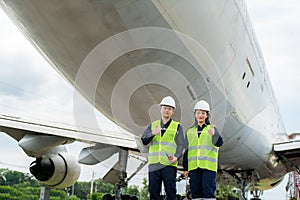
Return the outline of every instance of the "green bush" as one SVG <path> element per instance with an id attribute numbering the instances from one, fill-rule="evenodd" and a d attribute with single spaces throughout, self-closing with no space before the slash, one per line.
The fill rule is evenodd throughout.
<path id="1" fill-rule="evenodd" d="M 0 193 L 0 200 L 9 200 L 10 198 L 10 194 L 6 193 Z"/>
<path id="2" fill-rule="evenodd" d="M 72 195 L 71 196 L 70 195 L 68 199 L 71 200 L 79 200 L 81 199 L 76 196 Z"/>
<path id="3" fill-rule="evenodd" d="M 0 186 L 0 193 L 7 193 L 11 195 L 12 196 L 19 196 L 23 194 L 22 192 L 17 189 L 10 186 Z"/>
<path id="4" fill-rule="evenodd" d="M 63 190 L 55 189 L 51 189 L 50 192 L 50 196 L 55 197 L 59 197 L 61 199 L 65 199 L 66 196 L 66 192 Z"/>
<path id="5" fill-rule="evenodd" d="M 95 193 L 89 194 L 88 197 L 89 200 L 102 200 L 104 193 L 100 193 L 96 192 Z"/>

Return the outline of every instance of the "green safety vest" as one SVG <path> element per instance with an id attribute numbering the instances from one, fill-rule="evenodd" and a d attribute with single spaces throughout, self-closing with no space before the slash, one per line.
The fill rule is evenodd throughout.
<path id="1" fill-rule="evenodd" d="M 188 129 L 187 133 L 188 147 L 188 171 L 190 171 L 199 168 L 206 169 L 217 172 L 218 158 L 218 150 L 219 148 L 215 146 L 212 142 L 212 136 L 208 134 L 208 130 L 211 126 L 209 125 L 205 127 L 204 127 L 200 135 L 200 137 L 198 137 L 198 133 L 197 126 Z"/>
<path id="2" fill-rule="evenodd" d="M 168 158 L 168 154 L 169 155 L 175 156 L 177 146 L 175 142 L 175 138 L 177 131 L 179 123 L 172 120 L 168 127 L 163 135 L 163 137 L 161 133 L 157 135 L 154 136 L 150 144 L 148 160 L 148 164 L 160 163 L 164 165 L 172 166 L 176 166 L 177 168 L 178 162 L 171 164 L 170 163 Z M 160 124 L 160 120 L 158 120 L 151 123 L 151 130 L 153 130 L 156 126 L 161 127 Z"/>

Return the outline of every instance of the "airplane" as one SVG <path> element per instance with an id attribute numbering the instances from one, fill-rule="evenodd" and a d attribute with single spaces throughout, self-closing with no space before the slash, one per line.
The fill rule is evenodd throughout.
<path id="1" fill-rule="evenodd" d="M 193 105 L 200 99 L 206 99 L 212 107 L 212 120 L 222 133 L 225 143 L 220 150 L 218 181 L 235 185 L 243 190 L 243 194 L 246 190 L 255 191 L 254 199 L 259 199 L 259 192 L 277 186 L 285 174 L 293 170 L 299 170 L 299 141 L 290 141 L 285 130 L 266 70 L 264 61 L 248 16 L 245 0 L 220 1 L 193 1 L 189 2 L 171 1 L 107 1 L 65 1 L 55 4 L 48 2 L 28 0 L 24 2 L 1 0 L 1 7 L 29 40 L 59 73 L 79 91 L 74 94 L 75 112 L 77 127 L 63 128 L 5 116 L 1 118 L 1 130 L 17 140 L 27 155 L 37 158 L 30 168 L 37 179 L 53 187 L 64 187 L 74 183 L 79 171 L 63 176 L 61 172 L 48 170 L 51 162 L 58 166 L 64 163 L 74 169 L 77 163 L 66 154 L 62 145 L 75 140 L 96 144 L 82 151 L 79 157 L 79 162 L 89 164 L 97 164 L 119 151 L 118 174 L 114 180 L 118 179 L 120 188 L 126 184 L 126 158 L 129 153 L 143 153 L 147 150 L 140 144 L 139 137 L 149 122 L 159 117 L 156 112 L 160 99 L 167 95 L 175 97 L 178 106 L 174 119 L 180 121 L 185 128 L 189 127 L 193 121 Z M 88 129 L 90 124 L 96 124 L 94 111 L 82 103 L 85 99 L 116 124 L 125 129 L 121 137 L 115 132 L 107 134 Z M 79 115 L 82 109 L 89 110 L 90 115 L 83 117 Z M 64 177 L 61 183 L 53 183 L 58 177 Z M 110 179 L 116 171 L 110 170 Z"/>

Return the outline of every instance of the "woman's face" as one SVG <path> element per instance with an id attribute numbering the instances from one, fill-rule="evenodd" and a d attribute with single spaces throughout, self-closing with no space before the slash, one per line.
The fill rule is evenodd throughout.
<path id="1" fill-rule="evenodd" d="M 195 113 L 195 117 L 199 125 L 200 124 L 204 124 L 206 119 L 208 118 L 207 112 L 203 110 L 197 110 Z"/>

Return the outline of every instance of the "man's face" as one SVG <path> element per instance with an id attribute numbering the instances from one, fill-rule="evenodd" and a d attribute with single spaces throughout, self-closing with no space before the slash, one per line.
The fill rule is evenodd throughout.
<path id="1" fill-rule="evenodd" d="M 174 110 L 173 107 L 163 105 L 162 107 L 161 105 L 161 116 L 164 118 L 169 118 L 174 114 Z"/>

